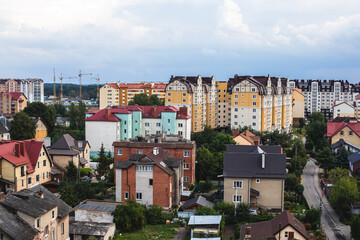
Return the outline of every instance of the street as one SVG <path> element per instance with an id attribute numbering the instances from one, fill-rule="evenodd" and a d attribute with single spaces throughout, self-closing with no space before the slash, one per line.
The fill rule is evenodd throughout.
<path id="1" fill-rule="evenodd" d="M 318 173 L 320 169 L 315 164 L 313 159 L 310 159 L 307 163 L 304 169 L 302 177 L 302 183 L 304 187 L 304 195 L 308 203 L 310 208 L 314 207 L 319 208 L 321 203 L 322 212 L 321 221 L 321 226 L 328 239 L 351 239 L 350 227 L 339 222 L 338 217 L 325 196 L 322 197 L 321 190 L 319 183 Z"/>

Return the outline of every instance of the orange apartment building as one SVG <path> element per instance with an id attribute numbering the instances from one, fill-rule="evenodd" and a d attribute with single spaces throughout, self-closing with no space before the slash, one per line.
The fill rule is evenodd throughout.
<path id="1" fill-rule="evenodd" d="M 23 110 L 27 105 L 27 99 L 23 93 L 19 92 L 0 92 L 0 114 L 7 117 L 8 116 L 12 116 L 17 113 Z"/>

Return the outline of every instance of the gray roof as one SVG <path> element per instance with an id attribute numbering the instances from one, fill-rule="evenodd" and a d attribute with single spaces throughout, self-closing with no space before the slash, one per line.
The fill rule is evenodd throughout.
<path id="1" fill-rule="evenodd" d="M 69 232 L 71 234 L 81 235 L 94 236 L 105 236 L 109 230 L 109 228 L 115 225 L 115 223 L 106 223 L 88 222 L 72 222 L 74 223 L 70 223 L 70 227 Z"/>
<path id="2" fill-rule="evenodd" d="M 32 227 L 27 223 L 15 214 L 14 214 L 9 211 L 3 206 L 0 203 L 0 232 L 1 232 L 8 236 L 12 239 L 17 240 L 32 240 L 38 234 L 38 230 Z"/>
<path id="3" fill-rule="evenodd" d="M 353 148 L 357 149 L 359 152 L 360 148 L 360 147 L 357 146 L 343 139 L 340 139 L 340 140 L 336 142 L 331 145 L 332 149 L 335 149 L 341 146 L 346 145 L 351 146 Z"/>
<path id="4" fill-rule="evenodd" d="M 350 164 L 354 165 L 356 163 L 359 161 L 360 161 L 360 152 L 357 152 L 353 154 L 348 157 Z"/>
<path id="5" fill-rule="evenodd" d="M 99 211 L 112 212 L 115 210 L 116 206 L 120 204 L 120 202 L 108 201 L 102 201 L 86 200 L 74 208 L 75 210 L 79 209 L 84 210 L 92 210 Z"/>
<path id="6" fill-rule="evenodd" d="M 9 133 L 8 129 L 4 126 L 2 122 L 0 120 L 0 134 Z"/>
<path id="7" fill-rule="evenodd" d="M 84 150 L 88 141 L 76 140 L 69 134 L 65 134 L 59 138 L 54 144 L 49 147 L 49 153 L 53 155 L 76 155 L 79 153 L 78 152 L 73 150 Z"/>
<path id="8" fill-rule="evenodd" d="M 68 121 L 68 117 L 57 117 L 56 119 L 56 123 L 59 124 L 60 124 L 64 123 Z"/>
<path id="9" fill-rule="evenodd" d="M 22 212 L 32 217 L 36 218 L 46 213 L 57 206 L 58 208 L 58 217 L 62 218 L 68 215 L 72 210 L 72 208 L 41 185 L 37 184 L 29 188 L 13 194 L 9 196 L 4 200 L 0 202 L 0 204 L 7 208 Z M 40 197 L 40 192 L 43 192 L 43 198 Z"/>
<path id="10" fill-rule="evenodd" d="M 195 205 L 201 205 L 199 206 L 209 207 L 211 208 L 215 205 L 213 203 L 206 200 L 207 199 L 201 196 L 197 196 L 191 199 L 190 199 L 183 204 L 180 209 L 182 210 L 187 208 L 188 207 Z"/>
<path id="11" fill-rule="evenodd" d="M 249 145 L 227 145 L 226 148 L 226 152 L 250 152 L 248 153 L 252 152 L 257 153 L 255 152 L 261 153 L 259 152 L 272 153 L 281 153 L 281 146 L 277 145 L 265 145 L 261 146 Z"/>
<path id="12" fill-rule="evenodd" d="M 220 215 L 194 215 L 196 216 L 191 216 L 189 220 L 188 225 L 211 225 L 220 224 L 222 216 Z"/>
<path id="13" fill-rule="evenodd" d="M 285 178 L 286 172 L 286 155 L 279 153 L 268 153 L 277 150 L 277 146 L 266 146 L 269 147 L 276 147 L 274 148 L 265 148 L 265 146 L 261 146 L 261 149 L 266 153 L 257 153 L 254 149 L 259 146 L 255 146 L 233 145 L 237 147 L 228 147 L 231 145 L 227 145 L 227 150 L 224 155 L 224 159 L 223 176 L 226 177 L 251 178 Z M 265 168 L 262 168 L 262 158 L 265 154 Z"/>

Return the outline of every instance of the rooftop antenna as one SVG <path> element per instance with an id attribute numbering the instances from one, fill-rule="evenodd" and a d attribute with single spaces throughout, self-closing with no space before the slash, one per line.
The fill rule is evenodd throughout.
<path id="1" fill-rule="evenodd" d="M 79 91 L 80 89 L 80 94 L 79 95 L 81 101 L 82 98 L 82 84 L 81 80 L 83 75 L 92 75 L 92 73 L 82 73 L 80 69 L 79 76 L 78 74 L 79 78 L 80 86 Z"/>
<path id="2" fill-rule="evenodd" d="M 61 84 L 60 88 L 61 86 L 60 95 L 60 101 L 59 99 L 60 103 L 62 103 L 63 93 L 63 79 L 73 79 L 78 77 L 63 77 L 61 72 L 60 77 Z"/>

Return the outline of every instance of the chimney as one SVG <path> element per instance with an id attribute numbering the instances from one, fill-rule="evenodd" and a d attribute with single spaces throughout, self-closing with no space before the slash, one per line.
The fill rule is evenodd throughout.
<path id="1" fill-rule="evenodd" d="M 234 137 L 238 136 L 240 132 L 238 131 L 240 130 L 234 129 L 232 131 L 232 136 Z"/>
<path id="2" fill-rule="evenodd" d="M 262 167 L 264 170 L 265 166 L 265 153 L 262 153 Z"/>
<path id="3" fill-rule="evenodd" d="M 153 153 L 154 155 L 158 155 L 159 153 L 159 148 L 158 147 L 154 147 L 153 149 Z"/>
<path id="4" fill-rule="evenodd" d="M 152 115 L 154 117 L 156 117 L 155 113 L 156 115 L 156 105 L 152 106 L 151 116 Z"/>
<path id="5" fill-rule="evenodd" d="M 15 148 L 14 152 L 15 150 L 15 155 L 16 157 L 20 157 L 20 144 L 19 143 L 15 143 Z"/>
<path id="6" fill-rule="evenodd" d="M 105 119 L 109 119 L 110 113 L 110 108 L 106 108 L 105 111 Z"/>
<path id="7" fill-rule="evenodd" d="M 180 113 L 182 113 L 186 115 L 188 115 L 188 112 L 187 107 L 180 107 L 179 109 Z"/>
<path id="8" fill-rule="evenodd" d="M 40 198 L 42 198 L 43 200 L 44 196 L 43 191 L 39 190 L 41 191 L 36 192 L 39 194 Z"/>
<path id="9" fill-rule="evenodd" d="M 24 155 L 25 151 L 25 144 L 22 140 L 22 142 L 20 142 L 20 153 L 23 157 L 25 154 Z"/>

